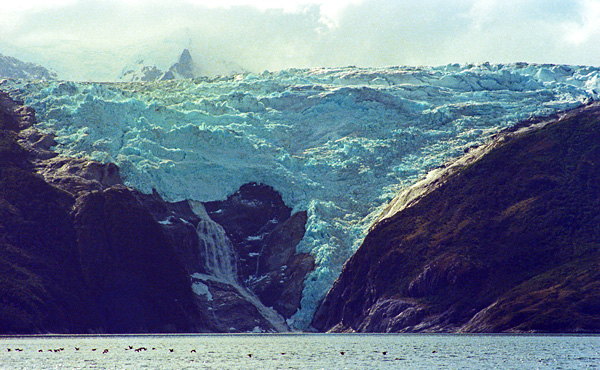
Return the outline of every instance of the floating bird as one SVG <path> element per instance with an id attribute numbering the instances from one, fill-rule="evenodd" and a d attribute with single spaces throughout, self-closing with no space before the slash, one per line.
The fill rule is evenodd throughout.
<path id="1" fill-rule="evenodd" d="M 433 350 L 432 353 L 436 353 L 438 351 Z"/>
<path id="2" fill-rule="evenodd" d="M 93 348 L 92 351 L 96 351 L 98 349 Z"/>
<path id="3" fill-rule="evenodd" d="M 6 350 L 9 352 L 11 352 L 11 349 L 9 348 Z"/>
<path id="4" fill-rule="evenodd" d="M 252 354 L 248 354 L 248 357 L 251 358 L 252 356 Z"/>
<path id="5" fill-rule="evenodd" d="M 344 351 L 340 351 L 340 354 L 343 355 L 346 353 Z"/>
<path id="6" fill-rule="evenodd" d="M 281 353 L 281 355 L 286 355 L 286 353 Z"/>
<path id="7" fill-rule="evenodd" d="M 174 352 L 174 349 L 169 349 L 170 352 Z"/>
<path id="8" fill-rule="evenodd" d="M 383 355 L 387 355 L 387 351 L 383 351 L 382 353 Z"/>

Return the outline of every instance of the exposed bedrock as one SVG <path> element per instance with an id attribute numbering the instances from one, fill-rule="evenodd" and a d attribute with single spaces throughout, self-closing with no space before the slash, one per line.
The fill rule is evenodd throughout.
<path id="1" fill-rule="evenodd" d="M 470 151 L 466 157 L 433 172 L 427 178 L 398 196 L 371 229 L 361 246 L 349 261 L 316 312 L 312 325 L 321 331 L 352 332 L 600 332 L 600 274 L 598 270 L 600 253 L 600 103 L 593 103 L 548 119 L 529 122 L 532 126 L 507 131 L 485 146 Z"/>
<path id="2" fill-rule="evenodd" d="M 240 287 L 232 284 L 214 280 L 205 275 L 202 276 L 194 275 L 193 280 L 193 287 L 196 294 L 197 305 L 207 314 L 207 320 L 211 325 L 211 329 L 216 332 L 275 332 L 277 330 L 267 318 L 262 314 L 254 303 L 248 299 L 248 294 L 243 294 Z"/>
<path id="3" fill-rule="evenodd" d="M 196 305 L 190 278 L 178 253 L 175 241 L 136 199 L 132 190 L 123 186 L 116 166 L 87 160 L 59 157 L 51 149 L 54 140 L 31 127 L 35 120 L 34 112 L 0 92 L 0 248 L 0 333 L 76 333 L 175 332 L 207 331 L 213 329 Z"/>
<path id="4" fill-rule="evenodd" d="M 248 184 L 241 187 L 237 192 L 230 196 L 224 201 L 209 202 L 204 205 L 210 218 L 222 226 L 226 232 L 233 245 L 238 258 L 238 277 L 243 281 L 257 274 L 259 259 L 264 248 L 266 239 L 278 225 L 284 222 L 290 217 L 291 209 L 284 204 L 280 195 L 269 186 L 258 184 Z"/>
<path id="5" fill-rule="evenodd" d="M 314 257 L 305 253 L 295 253 L 295 248 L 305 234 L 306 212 L 298 212 L 276 228 L 265 240 L 265 247 L 259 259 L 257 274 L 249 280 L 251 288 L 265 304 L 273 307 L 285 317 L 290 318 L 299 308 L 306 275 L 313 270 L 315 266 Z"/>
<path id="6" fill-rule="evenodd" d="M 269 186 L 254 183 L 244 185 L 234 194 L 223 201 L 206 203 L 205 207 L 211 219 L 222 225 L 233 245 L 237 257 L 238 279 L 252 290 L 266 306 L 273 308 L 286 318 L 290 318 L 299 308 L 306 275 L 315 268 L 314 259 L 310 254 L 296 253 L 296 247 L 304 236 L 307 215 L 305 211 L 290 215 L 291 209 L 284 204 L 279 193 Z"/>
<path id="7" fill-rule="evenodd" d="M 194 273 L 206 273 L 205 264 L 205 259 L 199 246 L 198 235 L 196 231 L 196 227 L 199 221 L 199 217 L 193 212 L 187 201 L 183 201 L 175 203 L 170 203 L 163 200 L 158 193 L 144 194 L 134 190 L 133 192 L 136 198 L 140 203 L 153 217 L 160 225 L 171 243 L 175 247 L 175 251 L 184 267 L 188 275 Z"/>
<path id="8" fill-rule="evenodd" d="M 94 305 L 107 332 L 171 332 L 198 331 L 194 326 L 200 319 L 195 307 L 189 279 L 176 255 L 174 248 L 160 226 L 139 203 L 128 189 L 122 186 L 115 186 L 102 191 L 91 192 L 78 198 L 74 216 L 81 266 L 87 285 L 94 290 Z"/>
<path id="9" fill-rule="evenodd" d="M 51 331 L 60 332 L 85 332 L 93 323 L 93 318 L 90 314 L 92 305 L 90 297 L 82 280 L 82 273 L 79 268 L 74 227 L 69 213 L 75 201 L 70 195 L 48 184 L 33 171 L 30 153 L 18 143 L 18 131 L 27 125 L 28 118 L 21 106 L 0 92 L 0 333 L 34 333 Z"/>
<path id="10" fill-rule="evenodd" d="M 179 260 L 183 263 L 188 274 L 193 275 L 193 284 L 197 303 L 202 311 L 207 313 L 207 319 L 212 330 L 221 332 L 278 331 L 277 327 L 265 317 L 264 306 L 271 307 L 285 319 L 290 318 L 299 308 L 306 275 L 314 269 L 314 258 L 308 254 L 296 253 L 296 247 L 304 235 L 307 216 L 305 211 L 290 215 L 291 209 L 284 204 L 279 194 L 272 188 L 266 185 L 251 183 L 243 186 L 224 201 L 208 202 L 201 206 L 200 214 L 197 206 L 191 206 L 188 201 L 173 203 L 165 202 L 158 193 L 146 194 L 134 191 L 136 198 L 161 226 L 176 250 Z M 212 258 L 231 259 L 233 276 L 222 266 L 213 266 Z M 219 250 L 208 250 L 205 243 L 214 241 L 224 244 L 209 246 Z M 213 221 L 220 226 L 210 226 Z M 215 253 L 224 255 L 215 258 Z M 231 253 L 225 250 L 232 247 Z"/>
<path id="11" fill-rule="evenodd" d="M 171 203 L 164 201 L 158 193 L 144 194 L 123 185 L 117 166 L 83 159 L 62 157 L 53 152 L 54 138 L 34 129 L 35 112 L 2 94 L 0 98 L 0 170 L 2 174 L 0 181 L 0 240 L 2 244 L 2 286 L 0 333 L 74 332 L 80 333 L 173 332 L 215 331 L 220 332 L 275 331 L 288 330 L 284 321 L 299 309 L 305 275 L 314 268 L 314 259 L 309 255 L 296 253 L 296 246 L 304 236 L 306 212 L 290 215 L 291 210 L 270 186 L 247 184 L 225 201 L 208 203 L 205 207 L 220 226 L 198 211 L 205 208 L 186 201 Z M 212 236 L 201 234 L 200 224 L 213 226 L 233 247 L 231 252 L 223 251 L 226 246 L 214 245 L 213 253 L 231 253 L 234 276 L 220 275 L 211 269 L 206 247 L 200 244 Z"/>

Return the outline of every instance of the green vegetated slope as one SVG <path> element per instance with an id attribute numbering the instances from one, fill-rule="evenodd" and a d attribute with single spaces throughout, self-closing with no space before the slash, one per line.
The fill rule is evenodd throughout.
<path id="1" fill-rule="evenodd" d="M 500 145 L 475 162 L 453 174 L 441 185 L 412 205 L 374 225 L 361 247 L 346 264 L 341 275 L 315 315 L 313 325 L 320 330 L 347 331 L 447 331 L 492 332 L 517 331 L 570 332 L 574 331 L 595 332 L 600 329 L 600 104 L 591 104 L 575 110 L 541 128 L 522 134 L 504 136 Z"/>

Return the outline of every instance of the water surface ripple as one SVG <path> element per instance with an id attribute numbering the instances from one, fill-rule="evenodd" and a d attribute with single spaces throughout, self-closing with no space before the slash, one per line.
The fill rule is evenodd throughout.
<path id="1" fill-rule="evenodd" d="M 1 337 L 0 342 L 0 369 L 252 369 L 461 369 L 565 369 L 600 368 L 600 336 L 496 335 L 458 335 L 440 334 L 367 335 L 286 334 L 282 335 L 166 335 Z"/>

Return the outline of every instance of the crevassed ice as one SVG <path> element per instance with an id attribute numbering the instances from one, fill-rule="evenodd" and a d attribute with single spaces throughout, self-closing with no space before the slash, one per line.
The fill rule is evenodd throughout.
<path id="1" fill-rule="evenodd" d="M 462 153 L 470 146 L 479 144 L 492 134 L 523 119 L 576 107 L 586 100 L 597 98 L 599 87 L 598 68 L 569 66 L 518 64 L 506 65 L 450 65 L 439 67 L 400 67 L 376 69 L 343 68 L 335 69 L 287 70 L 275 73 L 249 74 L 220 78 L 148 83 L 97 84 L 93 83 L 4 81 L 0 86 L 11 91 L 37 110 L 40 129 L 56 133 L 59 144 L 57 150 L 64 154 L 114 162 L 118 165 L 127 184 L 146 192 L 156 189 L 168 200 L 191 199 L 201 201 L 223 199 L 245 183 L 255 181 L 273 186 L 295 210 L 308 210 L 307 232 L 297 250 L 312 253 L 317 261 L 316 270 L 307 278 L 300 311 L 293 317 L 296 328 L 307 328 L 317 305 L 340 272 L 342 265 L 359 246 L 367 229 L 386 203 L 402 188 L 412 184 L 429 170 Z"/>

